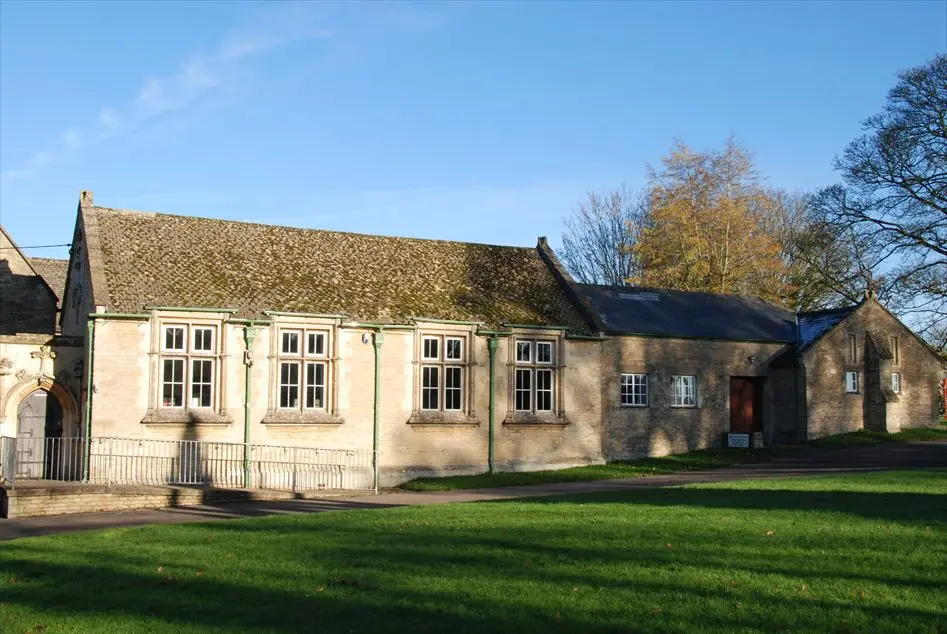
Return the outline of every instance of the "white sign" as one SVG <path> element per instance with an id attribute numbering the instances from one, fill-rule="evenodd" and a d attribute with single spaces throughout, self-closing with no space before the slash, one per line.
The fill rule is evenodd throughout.
<path id="1" fill-rule="evenodd" d="M 749 448 L 750 444 L 750 434 L 736 434 L 730 433 L 728 436 L 728 447 Z"/>

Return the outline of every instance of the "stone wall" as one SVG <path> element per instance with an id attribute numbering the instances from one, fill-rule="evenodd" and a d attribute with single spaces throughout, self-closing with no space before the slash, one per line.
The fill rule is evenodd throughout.
<path id="1" fill-rule="evenodd" d="M 936 419 L 937 390 L 940 379 L 945 375 L 942 362 L 909 330 L 873 299 L 869 299 L 853 313 L 803 353 L 801 361 L 805 369 L 807 438 L 812 439 L 864 429 L 893 432 L 906 428 L 932 425 Z M 846 371 L 857 371 L 859 375 L 859 392 L 846 393 L 845 376 Z M 901 393 L 893 393 L 891 376 L 895 373 L 900 374 Z M 856 357 L 852 359 L 848 348 L 852 335 L 856 343 Z"/>
<path id="2" fill-rule="evenodd" d="M 601 382 L 603 410 L 603 454 L 607 460 L 631 459 L 680 453 L 721 445 L 730 425 L 729 377 L 766 377 L 769 360 L 785 348 L 784 344 L 624 336 L 612 336 L 604 343 Z M 620 403 L 620 375 L 624 373 L 643 373 L 649 376 L 649 403 L 647 407 L 623 407 Z M 774 421 L 773 402 L 792 399 L 792 382 L 783 380 L 778 385 L 764 384 L 762 425 L 767 441 L 772 439 Z M 672 375 L 696 375 L 698 383 L 698 406 L 694 408 L 671 407 Z"/>
<path id="3" fill-rule="evenodd" d="M 149 320 L 98 319 L 95 327 L 92 435 L 175 440 L 183 439 L 243 442 L 245 378 L 243 324 L 232 323 L 226 313 L 156 311 Z M 489 357 L 486 337 L 475 335 L 476 325 L 419 322 L 416 327 L 386 328 L 381 349 L 380 432 L 382 487 L 423 475 L 480 473 L 487 469 L 489 417 Z M 374 409 L 374 330 L 328 318 L 282 315 L 272 317 L 274 324 L 261 326 L 254 342 L 251 375 L 250 439 L 253 444 L 371 450 Z M 496 359 L 496 412 L 495 451 L 497 468 L 507 470 L 537 469 L 601 462 L 600 341 L 568 340 L 560 330 L 524 330 L 508 338 L 499 338 Z M 215 411 L 195 416 L 165 411 L 158 403 L 160 388 L 160 326 L 169 323 L 213 325 L 222 336 L 215 358 L 217 366 Z M 281 328 L 318 328 L 330 333 L 329 404 L 325 414 L 292 416 L 278 410 L 278 333 Z M 420 340 L 425 335 L 454 336 L 465 340 L 465 405 L 463 414 L 446 416 L 423 415 L 420 411 Z M 554 391 L 557 415 L 549 419 L 524 421 L 512 414 L 513 341 L 518 337 L 554 341 L 557 379 Z"/>

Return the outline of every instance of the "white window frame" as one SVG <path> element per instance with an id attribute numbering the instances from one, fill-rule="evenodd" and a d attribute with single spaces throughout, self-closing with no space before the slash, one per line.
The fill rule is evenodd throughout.
<path id="1" fill-rule="evenodd" d="M 892 391 L 896 394 L 900 394 L 902 390 L 902 380 L 901 373 L 896 372 L 891 374 L 891 387 Z"/>
<path id="2" fill-rule="evenodd" d="M 672 375 L 671 386 L 671 408 L 692 409 L 698 408 L 699 404 L 699 390 L 698 379 L 696 375 Z"/>
<path id="3" fill-rule="evenodd" d="M 467 369 L 469 354 L 467 337 L 459 334 L 423 334 L 421 338 L 420 351 L 420 368 L 418 376 L 418 409 L 423 412 L 462 413 L 467 411 Z M 460 385 L 448 387 L 448 374 L 456 375 L 459 371 Z M 435 374 L 437 379 L 434 385 L 429 384 L 429 377 Z M 455 402 L 454 397 L 459 391 L 459 399 Z M 453 405 L 457 407 L 448 407 L 448 400 Z M 459 357 L 454 353 L 459 347 Z"/>
<path id="4" fill-rule="evenodd" d="M 513 393 L 513 411 L 517 413 L 556 413 L 557 384 L 556 340 L 540 338 L 516 338 L 514 342 Z M 539 376 L 549 376 L 548 388 L 539 388 Z M 540 395 L 548 395 L 548 408 L 539 408 Z M 549 356 L 540 361 L 540 349 L 548 350 Z M 528 386 L 521 387 L 520 377 L 528 377 Z M 524 405 L 521 400 L 529 400 Z"/>
<path id="5" fill-rule="evenodd" d="M 330 343 L 330 333 L 327 327 L 283 326 L 278 327 L 276 373 L 276 389 L 275 402 L 277 410 L 306 412 L 329 411 L 331 380 L 329 349 Z M 318 382 L 318 369 L 321 365 L 322 371 L 322 383 Z M 286 367 L 288 376 L 284 379 L 284 369 Z M 295 404 L 290 397 L 295 393 Z M 311 368 L 313 381 L 309 382 Z M 316 344 L 310 349 L 310 341 Z M 321 337 L 321 352 L 318 343 Z M 320 388 L 322 399 L 318 399 Z"/>
<path id="6" fill-rule="evenodd" d="M 159 333 L 160 341 L 158 367 L 159 374 L 157 406 L 162 409 L 189 410 L 216 410 L 217 406 L 219 378 L 217 357 L 220 327 L 212 324 L 169 322 L 160 324 Z M 172 386 L 180 386 L 181 394 L 181 404 L 169 404 L 165 398 L 166 386 Z M 169 381 L 166 362 L 178 362 L 182 364 L 180 377 L 176 377 L 173 372 Z M 195 341 L 197 333 L 210 331 L 209 347 L 197 346 Z M 197 362 L 210 364 L 208 381 L 194 371 Z M 180 339 L 174 336 L 173 346 L 168 346 L 168 334 L 173 331 L 180 331 Z M 195 403 L 195 388 L 199 390 L 198 399 Z M 203 397 L 205 392 L 210 392 L 206 401 Z"/>
<path id="7" fill-rule="evenodd" d="M 845 371 L 845 391 L 849 394 L 858 394 L 860 391 L 860 377 L 858 371 Z"/>
<path id="8" fill-rule="evenodd" d="M 641 408 L 649 406 L 649 377 L 647 373 L 622 373 L 620 376 L 620 397 L 619 402 L 621 407 Z"/>

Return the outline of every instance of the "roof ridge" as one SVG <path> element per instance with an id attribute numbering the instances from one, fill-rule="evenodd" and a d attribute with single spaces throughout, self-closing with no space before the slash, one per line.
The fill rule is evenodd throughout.
<path id="1" fill-rule="evenodd" d="M 799 311 L 798 314 L 800 317 L 805 316 L 812 316 L 825 315 L 835 313 L 842 313 L 851 311 L 857 308 L 861 304 L 854 304 L 844 307 L 829 309 L 823 309 L 815 311 Z"/>
<path id="2" fill-rule="evenodd" d="M 468 241 L 389 235 L 337 230 L 274 224 L 244 220 L 238 220 L 205 216 L 195 216 L 162 212 L 146 211 L 122 208 L 107 207 L 96 205 L 91 208 L 97 212 L 133 215 L 139 215 L 150 218 L 161 217 L 179 218 L 190 221 L 204 221 L 282 229 L 293 231 L 348 235 L 352 236 L 383 239 L 389 239 L 448 244 L 467 245 L 527 251 L 536 251 L 535 247 L 512 245 L 503 245 Z"/>

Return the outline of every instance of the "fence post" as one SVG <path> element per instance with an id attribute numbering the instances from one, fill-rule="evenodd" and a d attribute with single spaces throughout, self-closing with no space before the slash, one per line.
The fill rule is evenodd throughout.
<path id="1" fill-rule="evenodd" d="M 108 442 L 108 453 L 106 469 L 106 476 L 107 486 L 111 486 L 111 475 L 112 459 L 113 449 L 112 442 L 110 439 Z"/>
<path id="2" fill-rule="evenodd" d="M 292 492 L 295 493 L 297 492 L 297 461 L 296 450 L 298 449 L 294 446 L 292 449 Z"/>

